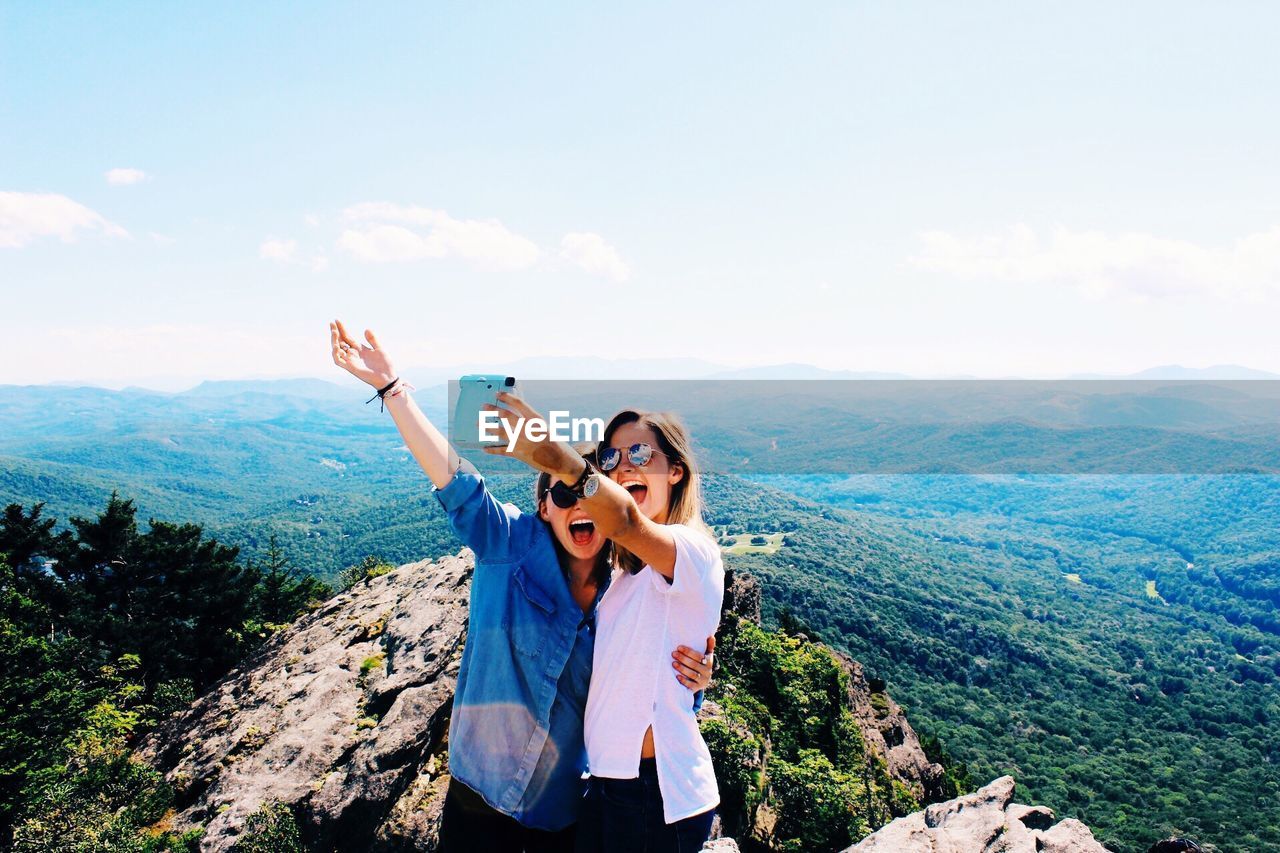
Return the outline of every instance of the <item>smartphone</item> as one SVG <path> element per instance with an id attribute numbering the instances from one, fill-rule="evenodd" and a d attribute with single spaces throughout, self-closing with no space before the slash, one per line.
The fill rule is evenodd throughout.
<path id="1" fill-rule="evenodd" d="M 495 445 L 494 441 L 482 442 L 480 438 L 479 417 L 485 404 L 498 405 L 497 394 L 501 392 L 519 394 L 516 378 L 510 376 L 488 375 L 466 375 L 459 379 L 457 385 L 457 396 L 452 411 L 450 426 L 450 439 L 455 447 L 466 449 L 478 449 Z M 499 425 L 496 432 L 505 446 L 506 438 Z"/>

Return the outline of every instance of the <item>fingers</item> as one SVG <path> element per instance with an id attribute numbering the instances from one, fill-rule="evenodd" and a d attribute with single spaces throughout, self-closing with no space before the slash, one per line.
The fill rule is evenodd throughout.
<path id="1" fill-rule="evenodd" d="M 684 686 L 693 691 L 704 690 L 708 687 L 711 681 L 710 667 L 706 667 L 705 671 L 701 671 L 695 666 L 686 666 L 682 664 L 673 662 L 673 667 L 677 680 Z"/>
<path id="2" fill-rule="evenodd" d="M 714 667 L 714 655 L 701 656 L 690 652 L 673 654 L 673 666 L 691 669 L 698 673 L 710 674 Z"/>
<path id="3" fill-rule="evenodd" d="M 490 404 L 486 404 L 481 408 L 485 411 L 497 413 L 502 423 L 505 435 L 509 437 L 517 433 L 518 419 L 516 415 L 512 411 Z"/>
<path id="4" fill-rule="evenodd" d="M 708 638 L 705 652 L 700 652 L 684 645 L 678 646 L 677 650 L 671 654 L 673 658 L 682 657 L 690 661 L 696 661 L 704 665 L 709 665 L 714 661 L 715 636 Z"/>
<path id="5" fill-rule="evenodd" d="M 340 343 L 344 343 L 353 348 L 358 348 L 359 344 L 355 340 L 350 337 L 341 321 L 339 320 L 334 320 L 339 333 Z"/>
<path id="6" fill-rule="evenodd" d="M 518 413 L 527 419 L 531 418 L 540 417 L 537 411 L 535 410 L 519 396 L 506 392 L 498 392 L 497 397 L 500 401 L 506 404 Z"/>
<path id="7" fill-rule="evenodd" d="M 335 364 L 345 369 L 349 369 L 345 352 L 342 346 L 337 325 L 331 321 L 330 325 L 331 347 L 332 357 Z"/>
<path id="8" fill-rule="evenodd" d="M 690 679 L 697 681 L 705 675 L 698 670 L 697 665 L 693 665 L 677 660 L 672 663 L 673 668 L 678 674 Z"/>
<path id="9" fill-rule="evenodd" d="M 371 346 L 375 349 L 380 349 L 380 345 L 378 342 L 374 333 L 371 329 L 365 329 L 365 336 Z"/>
<path id="10" fill-rule="evenodd" d="M 710 654 L 703 655 L 686 646 L 680 646 L 672 654 L 673 661 L 672 666 L 676 673 L 676 677 L 683 684 L 693 690 L 704 689 L 709 685 L 714 665 L 714 656 Z"/>

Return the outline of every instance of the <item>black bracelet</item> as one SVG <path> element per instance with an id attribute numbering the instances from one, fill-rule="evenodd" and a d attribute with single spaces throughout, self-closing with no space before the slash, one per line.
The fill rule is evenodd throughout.
<path id="1" fill-rule="evenodd" d="M 366 405 L 370 403 L 375 399 L 379 399 L 380 401 L 384 401 L 384 395 L 389 391 L 401 380 L 397 377 L 384 387 L 378 390 L 375 395 L 366 401 Z M 380 412 L 385 410 L 384 402 L 380 402 Z"/>
<path id="2" fill-rule="evenodd" d="M 584 466 L 584 470 L 574 483 L 568 487 L 569 491 L 581 500 L 585 497 L 583 490 L 587 480 L 595 469 L 589 461 L 583 458 Z"/>

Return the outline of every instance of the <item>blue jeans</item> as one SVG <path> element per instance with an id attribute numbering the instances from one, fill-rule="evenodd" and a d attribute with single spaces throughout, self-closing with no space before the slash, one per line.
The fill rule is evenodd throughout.
<path id="1" fill-rule="evenodd" d="M 593 777 L 589 780 L 588 790 L 578 825 L 575 853 L 697 853 L 709 837 L 715 809 L 669 824 L 664 821 L 663 806 L 654 759 L 641 759 L 640 777 L 633 779 L 616 779 Z"/>

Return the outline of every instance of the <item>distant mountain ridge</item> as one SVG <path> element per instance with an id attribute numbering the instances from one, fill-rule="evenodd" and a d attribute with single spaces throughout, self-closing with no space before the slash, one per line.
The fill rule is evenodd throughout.
<path id="1" fill-rule="evenodd" d="M 914 379 L 945 380 L 1023 379 L 1015 374 L 989 378 L 960 373 L 939 376 L 917 375 L 894 371 L 831 369 L 803 363 L 788 363 L 735 367 L 701 359 L 680 357 L 629 359 L 566 357 L 532 357 L 500 363 L 468 363 L 445 366 L 407 366 L 400 372 L 421 388 L 444 383 L 470 373 L 492 373 L 515 376 L 520 379 L 643 380 L 733 379 L 744 380 L 901 380 Z M 353 380 L 341 381 L 317 377 L 295 377 L 204 380 L 184 389 L 177 379 L 158 377 L 152 381 L 166 389 L 131 384 L 122 390 L 149 393 L 222 396 L 255 391 L 277 393 L 283 388 L 298 396 L 323 398 L 360 385 Z M 1280 373 L 1226 363 L 1201 368 L 1172 365 L 1156 366 L 1128 374 L 1085 372 L 1056 377 L 1066 380 L 1280 380 Z M 34 386 L 0 385 L 0 390 L 9 387 L 85 387 L 109 389 L 113 386 L 99 382 L 61 380 Z"/>
<path id="2" fill-rule="evenodd" d="M 244 394 L 263 393 L 278 394 L 324 400 L 348 400 L 352 395 L 352 389 L 357 386 L 350 382 L 342 384 L 316 378 L 286 378 L 282 379 L 219 380 L 207 380 L 194 387 L 179 393 L 180 396 L 195 397 L 232 397 Z"/>
<path id="3" fill-rule="evenodd" d="M 1121 379 L 1144 380 L 1269 380 L 1280 379 L 1280 374 L 1238 365 L 1227 364 L 1200 368 L 1192 368 L 1179 365 L 1166 365 L 1149 368 L 1135 373 L 1123 375 L 1101 374 L 1078 374 L 1070 376 L 1071 379 Z"/>

